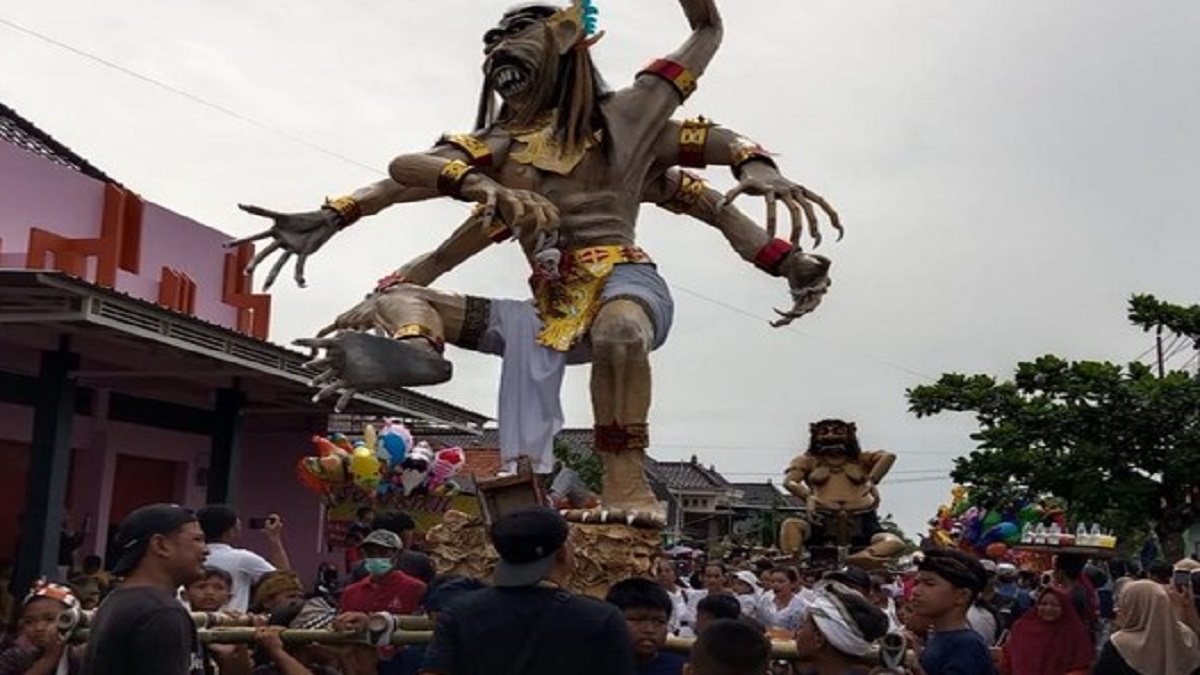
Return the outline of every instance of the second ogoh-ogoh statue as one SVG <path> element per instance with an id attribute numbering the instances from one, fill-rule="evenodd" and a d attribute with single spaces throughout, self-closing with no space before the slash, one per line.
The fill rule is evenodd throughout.
<path id="1" fill-rule="evenodd" d="M 880 500 L 878 485 L 890 470 L 896 459 L 894 454 L 881 450 L 863 451 L 858 441 L 856 424 L 830 418 L 811 424 L 808 449 L 792 460 L 786 471 L 784 488 L 806 503 L 804 518 L 787 518 L 780 527 L 779 547 L 784 554 L 798 556 L 825 550 L 833 554 L 826 562 L 849 563 L 862 567 L 881 567 L 903 551 L 904 545 L 900 539 L 882 528 L 878 515 Z"/>
<path id="2" fill-rule="evenodd" d="M 798 245 L 805 224 L 819 243 L 815 203 L 841 232 L 836 213 L 820 196 L 782 177 L 770 155 L 757 144 L 701 118 L 677 122 L 670 117 L 691 93 L 719 46 L 724 30 L 714 0 L 680 0 L 692 31 L 682 48 L 640 71 L 632 85 L 614 92 L 605 89 L 589 53 L 597 38 L 590 1 L 567 6 L 525 5 L 507 12 L 485 36 L 484 84 L 474 132 L 445 136 L 429 151 L 398 156 L 390 165 L 390 178 L 329 202 L 319 211 L 287 215 L 252 206 L 245 210 L 274 219 L 273 228 L 235 243 L 271 238 L 251 267 L 282 251 L 266 281 L 272 283 L 291 256 L 297 256 L 296 280 L 303 285 L 303 261 L 339 230 L 392 204 L 445 196 L 479 204 L 475 213 L 440 247 L 385 278 L 370 297 L 341 316 L 317 337 L 297 342 L 326 353 L 312 363 L 319 398 L 338 397 L 339 408 L 356 392 L 381 387 L 430 385 L 448 380 L 453 370 L 443 354 L 445 343 L 503 357 L 498 417 L 501 452 L 508 468 L 522 455 L 531 457 L 539 474 L 551 471 L 553 438 L 563 424 L 559 390 L 566 365 L 590 362 L 596 449 L 604 460 L 602 500 L 606 507 L 654 513 L 662 511 L 643 475 L 651 391 L 649 354 L 666 340 L 673 318 L 673 301 L 650 256 L 636 245 L 636 219 L 643 200 L 716 226 L 742 258 L 768 273 L 788 280 L 794 303 L 774 325 L 783 325 L 815 309 L 829 286 L 829 259 L 802 252 Z M 433 279 L 494 242 L 512 237 L 520 243 L 531 265 L 533 302 L 465 296 L 426 287 Z M 724 196 L 680 168 L 711 165 L 731 166 L 739 184 Z M 731 204 L 740 193 L 766 198 L 768 228 L 760 228 Z M 789 210 L 793 222 L 790 242 L 774 237 L 779 202 Z"/>

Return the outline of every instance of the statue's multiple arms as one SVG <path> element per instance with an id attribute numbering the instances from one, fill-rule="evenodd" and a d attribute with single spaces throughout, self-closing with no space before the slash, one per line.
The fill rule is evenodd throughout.
<path id="1" fill-rule="evenodd" d="M 806 253 L 795 247 L 772 264 L 761 255 L 772 243 L 772 236 L 736 207 L 726 201 L 719 192 L 707 187 L 701 179 L 687 172 L 672 168 L 648 186 L 645 198 L 673 211 L 686 214 L 711 225 L 718 229 L 741 258 L 767 272 L 787 279 L 793 299 L 793 306 L 787 311 L 775 310 L 782 317 L 771 325 L 782 326 L 814 310 L 821 302 L 831 283 L 829 278 L 830 260 L 823 256 Z"/>
<path id="2" fill-rule="evenodd" d="M 227 245 L 233 247 L 246 243 L 269 239 L 270 243 L 256 255 L 245 271 L 249 275 L 272 255 L 279 254 L 264 283 L 264 291 L 271 287 L 288 261 L 295 256 L 294 280 L 303 288 L 306 284 L 304 273 L 307 260 L 338 232 L 364 216 L 373 215 L 396 203 L 420 201 L 437 195 L 429 190 L 407 188 L 390 180 L 385 179 L 359 189 L 348 197 L 331 200 L 324 206 L 314 211 L 296 213 L 283 213 L 252 205 L 238 205 L 245 212 L 271 219 L 273 224 L 267 229 L 231 242 Z"/>
<path id="3" fill-rule="evenodd" d="M 659 164 L 701 168 L 711 165 L 730 166 L 739 182 L 724 198 L 731 202 L 742 193 L 765 197 L 767 205 L 767 234 L 774 238 L 776 231 L 778 201 L 791 212 L 793 226 L 790 241 L 793 246 L 798 246 L 805 219 L 815 247 L 820 245 L 822 239 L 813 203 L 824 212 L 841 239 L 843 231 L 838 214 L 825 199 L 816 193 L 782 176 L 770 154 L 761 146 L 732 130 L 718 126 L 701 117 L 680 122 L 670 121 L 659 135 L 655 144 L 656 160 Z"/>

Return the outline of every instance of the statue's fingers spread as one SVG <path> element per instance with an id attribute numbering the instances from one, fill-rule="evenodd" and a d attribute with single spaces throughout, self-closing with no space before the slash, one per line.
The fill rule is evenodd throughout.
<path id="1" fill-rule="evenodd" d="M 289 251 L 285 251 L 283 255 L 278 259 L 270 271 L 264 283 L 264 290 L 269 290 L 276 280 L 286 263 L 289 261 L 293 254 Z"/>
<path id="2" fill-rule="evenodd" d="M 803 214 L 797 201 L 791 194 L 783 194 L 782 200 L 790 212 L 791 222 L 791 229 L 790 242 L 794 248 L 799 248 L 799 240 L 804 228 Z"/>
<path id="3" fill-rule="evenodd" d="M 298 287 L 302 288 L 306 288 L 305 269 L 306 264 L 309 254 L 301 253 L 298 254 L 294 272 L 294 280 Z"/>
<path id="4" fill-rule="evenodd" d="M 769 236 L 774 238 L 777 231 L 778 209 L 778 201 L 774 191 L 770 191 L 765 195 L 766 203 L 767 231 Z"/>
<path id="5" fill-rule="evenodd" d="M 283 214 L 254 205 L 246 204 L 238 204 L 238 207 L 245 212 L 258 216 L 270 218 L 274 219 L 282 216 Z"/>
<path id="6" fill-rule="evenodd" d="M 501 197 L 506 201 L 513 210 L 513 222 L 519 222 L 524 217 L 526 210 L 524 202 L 519 198 L 511 193 L 506 192 Z"/>
<path id="7" fill-rule="evenodd" d="M 817 204 L 825 213 L 828 217 L 831 225 L 838 233 L 839 242 L 844 236 L 844 229 L 840 221 L 840 217 L 835 209 L 821 196 L 808 190 L 805 190 L 805 195 L 808 200 Z"/>
<path id="8" fill-rule="evenodd" d="M 814 241 L 813 248 L 819 247 L 823 240 L 816 214 L 809 200 L 805 198 L 805 191 L 800 187 L 797 200 L 803 209 L 808 222 L 809 232 Z"/>
<path id="9" fill-rule="evenodd" d="M 488 191 L 487 197 L 481 217 L 479 226 L 486 230 L 491 227 L 495 219 L 497 204 L 497 196 L 495 191 Z"/>
<path id="10" fill-rule="evenodd" d="M 282 247 L 282 243 L 278 241 L 274 241 L 256 255 L 247 266 L 245 270 L 245 275 L 251 275 L 266 258 Z"/>
<path id="11" fill-rule="evenodd" d="M 323 338 L 328 335 L 338 330 L 342 324 L 338 321 L 320 329 L 316 334 L 316 338 Z"/>
<path id="12" fill-rule="evenodd" d="M 327 371 L 333 364 L 333 360 L 330 358 L 324 357 L 322 358 L 315 358 L 303 364 L 303 367 L 307 370 L 315 371 L 323 373 Z"/>
<path id="13" fill-rule="evenodd" d="M 235 239 L 226 243 L 224 246 L 227 248 L 235 248 L 244 244 L 253 242 L 272 237 L 274 233 L 272 229 L 267 229 L 246 237 Z"/>
<path id="14" fill-rule="evenodd" d="M 336 338 L 314 337 L 316 338 L 301 338 L 293 340 L 292 344 L 296 346 L 307 347 L 314 349 L 328 349 L 336 344 Z M 336 331 L 341 326 L 333 327 Z"/>
<path id="15" fill-rule="evenodd" d="M 335 412 L 339 413 L 343 412 L 356 395 L 357 391 L 353 389 L 346 389 L 342 394 L 335 405 Z"/>
<path id="16" fill-rule="evenodd" d="M 312 379 L 310 380 L 309 385 L 311 387 L 322 387 L 337 378 L 336 370 L 328 369 L 323 371 Z"/>
<path id="17" fill-rule="evenodd" d="M 344 388 L 345 384 L 340 378 L 335 378 L 319 390 L 312 399 L 314 403 L 332 397 L 340 392 Z"/>
<path id="18" fill-rule="evenodd" d="M 724 205 L 730 205 L 739 196 L 747 190 L 747 185 L 744 183 L 740 183 L 724 195 Z"/>

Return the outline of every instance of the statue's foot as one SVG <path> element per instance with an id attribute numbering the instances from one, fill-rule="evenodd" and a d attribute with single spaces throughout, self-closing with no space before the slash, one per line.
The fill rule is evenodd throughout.
<path id="1" fill-rule="evenodd" d="M 583 509 L 567 509 L 562 511 L 564 518 L 569 522 L 586 524 L 624 525 L 635 528 L 660 530 L 666 527 L 666 514 L 657 509 L 653 511 L 621 508 L 602 507 Z"/>
<path id="2" fill-rule="evenodd" d="M 452 364 L 429 345 L 415 340 L 399 340 L 353 331 L 324 340 L 320 346 L 325 348 L 327 353 L 324 364 L 343 387 L 363 391 L 378 388 L 424 386 L 444 383 L 452 377 Z"/>

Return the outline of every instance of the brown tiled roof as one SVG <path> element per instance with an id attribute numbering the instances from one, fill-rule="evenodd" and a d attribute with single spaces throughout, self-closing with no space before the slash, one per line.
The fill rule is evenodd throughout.
<path id="1" fill-rule="evenodd" d="M 803 508 L 804 504 L 795 496 L 785 492 L 772 482 L 764 483 L 734 483 L 731 487 L 742 493 L 742 497 L 734 503 L 735 508 L 771 509 L 775 508 L 796 509 Z"/>
<path id="2" fill-rule="evenodd" d="M 117 182 L 79 155 L 4 104 L 0 102 L 0 139 L 6 141 L 56 163 L 80 172 L 103 182 L 117 184 Z"/>
<path id="3" fill-rule="evenodd" d="M 653 470 L 671 489 L 696 490 L 726 490 L 733 486 L 714 468 L 707 468 L 695 461 L 687 462 L 656 462 Z"/>

